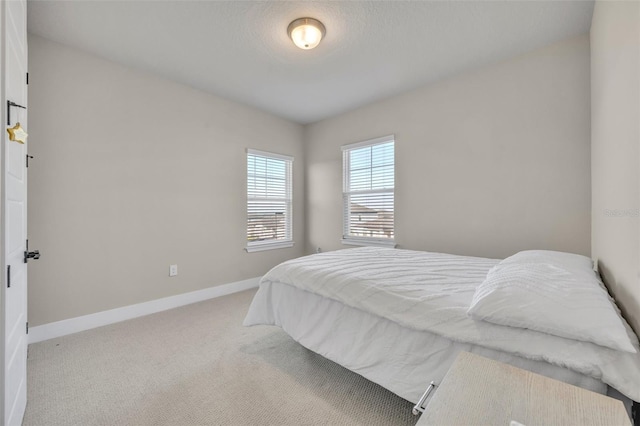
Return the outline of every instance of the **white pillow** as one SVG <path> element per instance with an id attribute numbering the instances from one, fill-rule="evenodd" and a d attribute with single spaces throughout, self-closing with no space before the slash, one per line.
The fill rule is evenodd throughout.
<path id="1" fill-rule="evenodd" d="M 489 271 L 485 280 L 476 290 L 468 313 L 474 320 L 482 320 L 502 325 L 530 329 L 570 339 L 590 342 L 613 349 L 634 353 L 636 352 L 616 307 L 593 270 L 591 260 L 583 256 L 557 252 L 532 251 L 519 253 L 501 262 Z"/>
<path id="2" fill-rule="evenodd" d="M 546 250 L 528 250 L 521 251 L 499 262 L 500 265 L 515 264 L 543 263 L 550 264 L 570 270 L 589 271 L 593 271 L 593 261 L 588 257 L 581 255 L 570 253 Z"/>

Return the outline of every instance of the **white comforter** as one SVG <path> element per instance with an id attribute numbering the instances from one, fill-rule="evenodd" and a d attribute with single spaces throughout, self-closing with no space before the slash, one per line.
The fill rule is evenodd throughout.
<path id="1" fill-rule="evenodd" d="M 287 261 L 275 267 L 263 277 L 262 282 L 281 282 L 338 301 L 344 304 L 391 320 L 409 328 L 431 332 L 454 341 L 470 343 L 537 361 L 543 361 L 578 372 L 605 382 L 633 400 L 640 401 L 640 350 L 635 354 L 617 351 L 589 343 L 562 338 L 530 330 L 507 327 L 470 319 L 466 314 L 476 287 L 482 282 L 488 271 L 499 260 L 384 248 L 364 247 L 319 254 Z M 640 349 L 635 335 L 632 340 L 636 349 Z M 625 322 L 628 333 L 633 337 L 633 332 Z"/>

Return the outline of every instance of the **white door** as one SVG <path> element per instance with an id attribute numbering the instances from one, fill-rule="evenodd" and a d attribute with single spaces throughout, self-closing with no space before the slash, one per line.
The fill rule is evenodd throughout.
<path id="1" fill-rule="evenodd" d="M 26 403 L 27 319 L 27 265 L 24 261 L 27 235 L 26 217 L 27 211 L 27 182 L 26 163 L 27 145 L 9 140 L 7 131 L 3 129 L 2 144 L 2 229 L 4 278 L 1 293 L 4 324 L 2 341 L 4 345 L 2 353 L 4 359 L 3 412 L 4 425 L 21 425 Z M 27 129 L 27 110 L 17 107 L 10 107 L 6 102 L 10 102 L 27 107 L 27 44 L 26 21 L 26 0 L 2 0 L 2 36 L 4 40 L 2 78 L 4 86 L 4 95 L 3 104 L 5 129 L 12 126 L 19 120 L 23 128 Z M 9 112 L 11 123 L 7 122 Z"/>

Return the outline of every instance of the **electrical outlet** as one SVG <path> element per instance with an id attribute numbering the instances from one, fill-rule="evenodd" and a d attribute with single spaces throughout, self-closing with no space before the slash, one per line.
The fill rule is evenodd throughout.
<path id="1" fill-rule="evenodd" d="M 170 265 L 169 271 L 169 275 L 170 277 L 179 275 L 178 274 L 178 265 L 177 264 L 173 265 Z"/>

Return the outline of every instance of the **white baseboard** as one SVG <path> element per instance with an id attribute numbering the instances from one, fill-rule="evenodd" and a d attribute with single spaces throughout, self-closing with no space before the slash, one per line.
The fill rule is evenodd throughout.
<path id="1" fill-rule="evenodd" d="M 173 296 L 142 303 L 109 310 L 33 327 L 29 329 L 28 342 L 34 343 L 99 327 L 151 314 L 202 301 L 223 296 L 257 287 L 261 277 L 249 279 Z"/>

